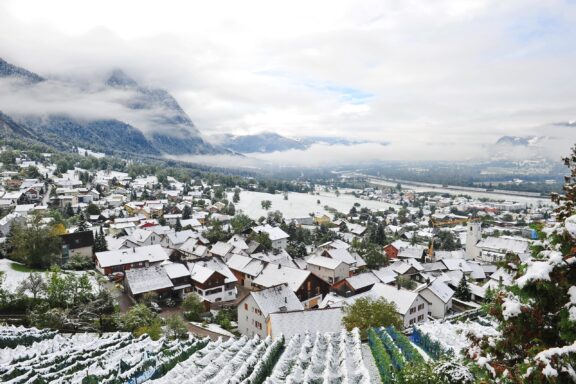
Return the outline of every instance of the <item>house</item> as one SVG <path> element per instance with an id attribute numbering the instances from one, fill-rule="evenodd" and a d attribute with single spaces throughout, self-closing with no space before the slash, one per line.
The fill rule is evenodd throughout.
<path id="1" fill-rule="evenodd" d="M 280 228 L 278 227 L 273 227 L 268 224 L 267 225 L 254 227 L 253 230 L 254 232 L 259 233 L 264 232 L 268 235 L 272 243 L 272 248 L 279 249 L 283 249 L 287 248 L 289 235 Z"/>
<path id="2" fill-rule="evenodd" d="M 331 285 L 349 276 L 350 276 L 350 269 L 349 265 L 340 260 L 318 255 L 314 255 L 306 260 L 306 269 L 310 271 Z"/>
<path id="3" fill-rule="evenodd" d="M 190 230 L 183 230 L 185 231 L 173 232 L 166 233 L 161 241 L 161 245 L 168 248 L 174 249 L 178 248 L 188 240 L 188 239 L 197 237 L 197 235 L 194 231 Z"/>
<path id="4" fill-rule="evenodd" d="M 247 256 L 235 254 L 228 260 L 227 265 L 236 277 L 239 285 L 250 289 L 254 289 L 253 281 L 261 272 L 268 263 L 264 261 Z"/>
<path id="5" fill-rule="evenodd" d="M 352 304 L 360 298 L 365 297 L 376 299 L 382 298 L 396 305 L 397 312 L 401 317 L 406 328 L 418 323 L 427 321 L 428 308 L 429 304 L 419 293 L 380 283 L 375 283 L 371 290 L 360 294 L 346 298 L 334 295 L 332 295 L 322 303 L 321 308 L 326 306 L 333 307 L 342 307 L 346 304 Z"/>
<path id="6" fill-rule="evenodd" d="M 234 247 L 233 245 L 225 242 L 220 241 L 216 243 L 215 243 L 209 251 L 210 256 L 217 256 L 221 258 L 226 261 L 230 258 Z"/>
<path id="7" fill-rule="evenodd" d="M 80 256 L 91 261 L 93 257 L 94 235 L 91 230 L 89 231 L 78 232 L 61 235 L 60 237 L 62 241 L 62 252 L 63 264 L 72 257 Z"/>
<path id="8" fill-rule="evenodd" d="M 275 339 L 281 335 L 284 335 L 285 339 L 290 340 L 294 335 L 307 333 L 314 334 L 318 332 L 323 333 L 329 332 L 334 333 L 340 332 L 343 328 L 342 322 L 343 312 L 341 308 L 324 308 L 326 309 L 306 310 L 300 310 L 270 313 L 266 323 L 267 335 Z"/>
<path id="9" fill-rule="evenodd" d="M 415 246 L 410 246 L 400 249 L 397 255 L 398 259 L 412 259 L 423 260 L 424 255 L 426 250 L 426 248 L 422 246 L 417 245 Z"/>
<path id="10" fill-rule="evenodd" d="M 182 299 L 186 293 L 192 292 L 192 285 L 190 273 L 186 265 L 180 263 L 176 263 L 167 261 L 161 264 L 171 281 L 173 285 L 172 292 L 173 290 L 173 296 L 177 296 Z"/>
<path id="11" fill-rule="evenodd" d="M 235 285 L 237 280 L 233 273 L 223 261 L 218 257 L 212 257 L 187 263 L 194 291 L 204 300 L 211 303 L 232 301 L 237 298 L 237 290 Z"/>
<path id="12" fill-rule="evenodd" d="M 257 335 L 262 339 L 266 338 L 269 333 L 267 327 L 267 318 L 272 313 L 294 311 L 302 311 L 304 307 L 292 289 L 286 284 L 281 284 L 269 287 L 260 291 L 252 292 L 241 301 L 237 307 L 238 313 L 238 331 L 242 334 L 251 337 Z"/>
<path id="13" fill-rule="evenodd" d="M 450 287 L 439 279 L 435 279 L 423 287 L 418 290 L 418 291 L 423 298 L 430 303 L 429 306 L 429 310 L 428 314 L 436 318 L 444 318 L 452 308 L 452 300 L 454 292 Z"/>
<path id="14" fill-rule="evenodd" d="M 366 266 L 365 262 L 358 254 L 349 252 L 347 249 L 341 248 L 328 248 L 330 249 L 325 249 L 319 254 L 322 256 L 334 259 L 343 262 L 349 266 L 351 273 L 355 272 L 359 269 Z"/>
<path id="15" fill-rule="evenodd" d="M 107 275 L 114 272 L 120 272 L 138 268 L 142 268 L 161 263 L 169 259 L 166 251 L 158 244 L 154 245 L 124 249 L 101 252 L 96 252 L 96 269 L 103 274 Z"/>
<path id="16" fill-rule="evenodd" d="M 513 253 L 519 255 L 520 257 L 529 254 L 530 241 L 522 238 L 504 237 L 487 237 L 487 238 L 479 241 L 476 246 L 479 251 L 479 259 L 488 262 L 503 261 L 507 253 Z"/>
<path id="17" fill-rule="evenodd" d="M 135 299 L 139 299 L 144 293 L 153 292 L 157 294 L 159 299 L 163 299 L 171 297 L 172 290 L 174 286 L 168 275 L 163 267 L 159 265 L 149 266 L 149 267 L 127 270 L 124 282 L 125 292 L 132 296 Z"/>
<path id="18" fill-rule="evenodd" d="M 329 284 L 311 272 L 290 267 L 283 266 L 279 264 L 268 263 L 262 270 L 258 276 L 252 282 L 254 287 L 261 289 L 267 288 L 281 284 L 287 284 L 290 289 L 292 289 L 305 308 L 312 308 L 317 306 L 321 301 L 323 296 L 329 292 L 330 288 Z"/>
<path id="19" fill-rule="evenodd" d="M 369 272 L 363 273 L 349 277 L 334 284 L 333 289 L 341 295 L 346 297 L 362 293 L 370 290 L 374 285 L 374 284 L 382 282 L 375 273 Z"/>

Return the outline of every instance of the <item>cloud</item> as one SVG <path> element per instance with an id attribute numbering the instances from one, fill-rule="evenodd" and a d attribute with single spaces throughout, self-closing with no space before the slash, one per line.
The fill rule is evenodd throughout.
<path id="1" fill-rule="evenodd" d="M 243 134 L 272 131 L 289 136 L 322 135 L 341 136 L 391 142 L 385 151 L 363 148 L 376 156 L 435 158 L 482 156 L 499 136 L 535 134 L 548 123 L 576 118 L 576 79 L 572 74 L 576 59 L 572 41 L 576 41 L 576 4 L 564 1 L 511 0 L 367 1 L 359 3 L 351 0 L 270 2 L 264 0 L 196 2 L 174 1 L 165 4 L 149 1 L 17 1 L 6 1 L 0 7 L 0 56 L 41 74 L 81 78 L 120 66 L 140 82 L 169 89 L 204 134 L 224 133 Z M 106 95 L 99 95 L 89 104 L 107 112 Z M 559 144 L 575 140 L 571 131 L 558 131 Z M 309 154 L 320 159 L 332 151 L 319 147 Z M 114 115 L 128 112 L 109 106 Z"/>

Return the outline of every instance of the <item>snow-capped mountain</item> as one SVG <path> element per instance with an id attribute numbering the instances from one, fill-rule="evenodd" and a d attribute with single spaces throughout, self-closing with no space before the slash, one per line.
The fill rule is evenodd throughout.
<path id="1" fill-rule="evenodd" d="M 88 80 L 81 84 L 74 81 L 42 77 L 25 69 L 10 64 L 0 58 L 0 80 L 2 84 L 0 91 L 0 116 L 4 129 L 0 134 L 8 132 L 12 136 L 18 132 L 31 132 L 37 140 L 61 149 L 72 146 L 79 146 L 106 152 L 126 152 L 150 155 L 216 154 L 227 153 L 225 149 L 206 142 L 190 118 L 171 95 L 163 89 L 142 86 L 121 70 L 114 70 L 101 81 Z M 11 100 L 17 100 L 19 104 L 15 107 Z M 7 129 L 11 127 L 20 129 Z"/>

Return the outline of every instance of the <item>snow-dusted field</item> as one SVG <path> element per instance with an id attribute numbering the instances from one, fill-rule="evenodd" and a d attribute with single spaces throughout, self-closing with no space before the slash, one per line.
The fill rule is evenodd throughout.
<path id="1" fill-rule="evenodd" d="M 326 205 L 343 213 L 347 213 L 355 203 L 359 203 L 361 207 L 365 207 L 376 210 L 380 209 L 384 210 L 390 207 L 399 208 L 399 206 L 379 201 L 360 199 L 348 194 L 341 194 L 338 198 L 335 194 L 327 192 L 320 192 L 320 195 L 314 195 L 302 193 L 288 192 L 288 200 L 285 200 L 283 194 L 270 194 L 261 192 L 243 191 L 240 194 L 240 201 L 236 204 L 236 208 L 241 210 L 252 219 L 258 219 L 259 217 L 267 215 L 267 211 L 261 208 L 261 201 L 266 200 L 270 200 L 272 204 L 270 211 L 280 210 L 286 219 L 308 217 L 310 213 L 328 214 L 324 207 Z M 228 193 L 228 201 L 232 201 L 233 193 Z M 316 203 L 320 199 L 320 204 Z"/>
<path id="2" fill-rule="evenodd" d="M 19 264 L 15 262 L 7 259 L 0 259 L 0 271 L 4 272 L 4 282 L 3 286 L 10 292 L 14 293 L 17 289 L 21 281 L 25 280 L 28 276 L 30 272 L 22 272 L 14 270 L 11 266 L 13 264 Z M 97 289 L 98 283 L 95 276 L 97 276 L 96 272 L 71 271 L 67 273 L 81 274 L 88 273 L 90 277 L 90 281 L 95 290 Z"/>
<path id="3" fill-rule="evenodd" d="M 470 346 L 470 342 L 467 335 L 472 334 L 480 338 L 484 336 L 498 336 L 499 333 L 494 326 L 488 326 L 482 325 L 474 321 L 470 321 L 453 323 L 445 322 L 444 323 L 435 321 L 418 324 L 418 328 L 432 339 L 438 341 L 445 350 L 452 349 L 457 354 L 463 350 L 467 350 Z"/>

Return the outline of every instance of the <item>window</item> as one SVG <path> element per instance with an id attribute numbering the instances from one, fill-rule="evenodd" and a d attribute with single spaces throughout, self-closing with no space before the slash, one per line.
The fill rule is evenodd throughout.
<path id="1" fill-rule="evenodd" d="M 411 319 L 409 322 L 410 325 L 414 324 L 416 321 L 415 319 Z"/>
<path id="2" fill-rule="evenodd" d="M 411 307 L 413 308 L 410 308 L 410 314 L 412 314 L 416 312 L 416 308 L 415 307 Z"/>
<path id="3" fill-rule="evenodd" d="M 255 322 L 255 327 L 261 330 L 262 328 L 262 324 L 260 322 L 256 321 Z"/>
<path id="4" fill-rule="evenodd" d="M 419 311 L 423 309 L 424 308 L 424 304 L 420 304 L 418 307 L 418 309 Z"/>
<path id="5" fill-rule="evenodd" d="M 248 304 L 246 302 L 244 305 L 244 308 L 247 312 L 248 308 Z"/>
<path id="6" fill-rule="evenodd" d="M 419 314 L 418 319 L 419 322 L 423 320 L 424 319 L 424 315 L 420 315 Z"/>

